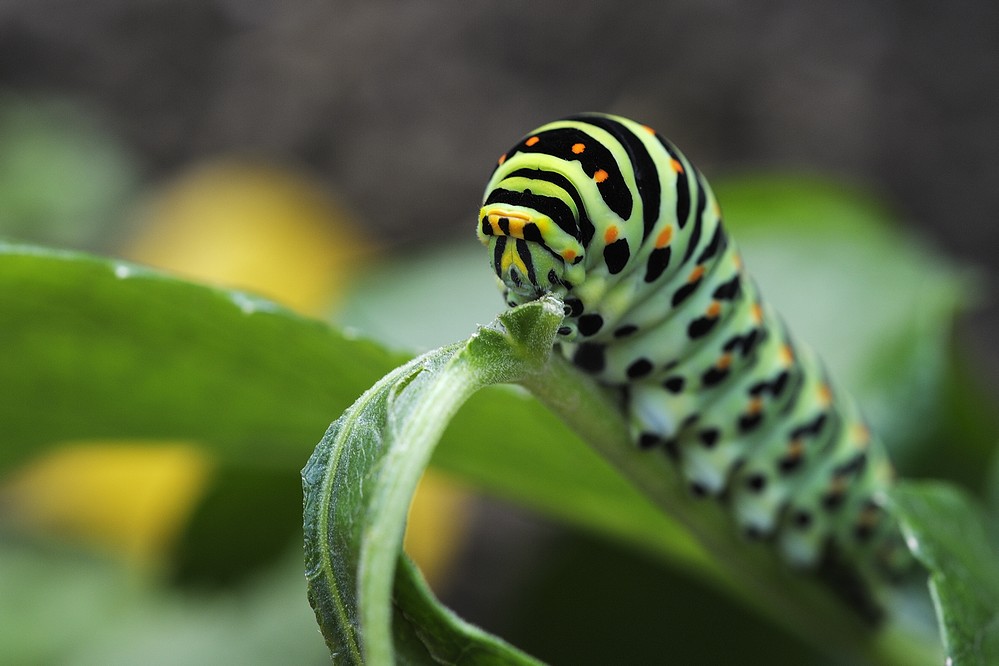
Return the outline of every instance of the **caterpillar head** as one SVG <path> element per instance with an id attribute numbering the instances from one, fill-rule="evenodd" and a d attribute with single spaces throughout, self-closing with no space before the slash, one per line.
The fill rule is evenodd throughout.
<path id="1" fill-rule="evenodd" d="M 489 249 L 494 271 L 504 288 L 511 303 L 519 304 L 534 300 L 549 292 L 564 297 L 573 286 L 581 282 L 584 276 L 583 259 L 583 248 L 578 240 L 558 227 L 548 216 L 527 207 L 508 204 L 485 205 L 479 213 L 478 238 Z"/>

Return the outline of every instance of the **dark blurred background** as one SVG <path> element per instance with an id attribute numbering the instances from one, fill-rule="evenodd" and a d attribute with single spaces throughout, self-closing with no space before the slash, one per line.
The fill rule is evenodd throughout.
<path id="1" fill-rule="evenodd" d="M 64 181 L 52 181 L 51 199 L 72 195 L 75 184 L 111 161 L 118 175 L 105 211 L 104 243 L 63 229 L 40 239 L 106 251 L 119 246 L 106 238 L 134 234 L 135 219 L 115 207 L 217 157 L 241 157 L 306 175 L 351 213 L 369 243 L 396 255 L 464 237 L 473 242 L 472 221 L 493 160 L 525 132 L 548 120 L 583 110 L 611 111 L 639 119 L 674 140 L 711 180 L 758 170 L 818 174 L 861 187 L 876 195 L 938 250 L 980 271 L 978 306 L 962 323 L 959 336 L 987 386 L 999 388 L 999 351 L 993 343 L 999 320 L 995 296 L 999 198 L 999 3 L 987 0 L 933 4 L 908 0 L 744 3 L 722 0 L 460 3 L 306 0 L 7 0 L 0 4 L 0 116 L 21 115 L 0 138 L 0 165 L 38 108 L 56 123 L 82 123 L 116 146 L 109 157 L 103 144 Z M 477 528 L 467 557 L 489 560 L 525 558 L 520 541 L 548 541 L 560 576 L 544 578 L 569 605 L 586 606 L 588 590 L 573 588 L 572 570 L 579 544 L 561 546 L 548 523 L 488 507 L 482 510 L 499 532 Z M 452 597 L 478 597 L 482 614 L 512 581 L 501 572 L 470 591 L 453 582 Z M 666 596 L 686 582 L 662 576 L 652 591 Z M 602 593 L 626 599 L 620 584 Z M 606 545 L 587 543 L 598 559 Z"/>

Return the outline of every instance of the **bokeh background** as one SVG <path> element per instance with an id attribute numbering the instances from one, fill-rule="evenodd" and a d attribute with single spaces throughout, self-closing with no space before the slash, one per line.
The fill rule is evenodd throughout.
<path id="1" fill-rule="evenodd" d="M 525 132 L 547 120 L 583 110 L 609 111 L 638 118 L 673 139 L 712 180 L 759 171 L 821 175 L 874 193 L 932 247 L 977 270 L 977 308 L 959 323 L 958 338 L 988 391 L 999 387 L 995 257 L 999 238 L 999 5 L 988 0 L 946 3 L 831 1 L 752 4 L 727 1 L 498 3 L 276 0 L 8 0 L 0 5 L 0 235 L 130 258 L 203 279 L 258 290 L 309 314 L 340 319 L 403 346 L 427 347 L 458 339 L 502 307 L 485 274 L 483 309 L 416 336 L 420 298 L 441 299 L 454 285 L 441 275 L 438 290 L 403 300 L 393 315 L 407 322 L 402 338 L 349 295 L 381 266 L 461 240 L 474 245 L 473 221 L 482 187 L 495 158 Z M 159 444 L 123 455 L 116 446 L 90 445 L 36 465 L 8 484 L 6 506 L 33 505 L 34 521 L 71 533 L 141 571 L 162 571 L 164 556 L 205 497 L 225 495 L 225 479 L 212 478 L 211 464 L 182 442 L 167 448 Z M 569 594 L 573 571 L 585 571 L 612 549 L 505 506 L 466 496 L 443 481 L 427 494 L 429 523 L 421 548 L 448 601 L 487 624 L 513 627 L 511 591 L 528 575 L 540 580 L 532 618 L 546 615 L 544 586 Z M 690 584 L 634 565 L 654 582 L 609 581 L 604 594 L 625 600 L 628 584 L 666 594 Z M 228 589 L 222 567 L 177 566 L 167 566 L 188 584 Z M 299 487 L 293 484 L 283 504 L 294 509 Z M 240 637 L 247 624 L 233 621 L 229 635 Z M 322 642 L 302 658 L 322 657 Z M 305 602 L 291 591 L 287 604 Z"/>
<path id="2" fill-rule="evenodd" d="M 357 214 L 367 238 L 402 252 L 454 233 L 474 210 L 488 164 L 523 132 L 551 118 L 582 110 L 607 110 L 641 118 L 675 140 L 712 177 L 762 166 L 824 173 L 874 190 L 933 242 L 959 258 L 989 269 L 999 242 L 994 212 L 999 206 L 999 7 L 986 0 L 918 5 L 907 2 L 775 2 L 756 9 L 734 2 L 453 3 L 153 0 L 78 3 L 67 0 L 7 1 L 0 10 L 0 83 L 9 104 L 56 96 L 120 145 L 137 185 L 151 187 L 219 155 L 249 156 L 306 172 Z M 999 363 L 983 327 L 975 327 L 974 342 L 994 369 Z M 982 308 L 977 320 L 995 322 L 995 309 Z"/>

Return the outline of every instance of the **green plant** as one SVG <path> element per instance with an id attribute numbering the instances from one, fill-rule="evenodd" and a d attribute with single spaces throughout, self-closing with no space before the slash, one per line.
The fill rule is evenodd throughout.
<path id="1" fill-rule="evenodd" d="M 891 623 L 873 632 L 812 579 L 789 572 L 764 548 L 743 544 L 714 503 L 693 503 L 671 484 L 668 460 L 651 463 L 629 445 L 621 417 L 602 391 L 548 352 L 562 314 L 547 301 L 520 307 L 461 342 L 406 362 L 402 355 L 243 293 L 208 288 L 122 262 L 16 244 L 0 245 L 0 345 L 6 356 L 0 374 L 7 395 L 0 407 L 8 443 L 0 450 L 0 465 L 7 470 L 64 440 L 95 438 L 182 438 L 198 442 L 213 457 L 221 479 L 276 478 L 293 482 L 316 438 L 316 424 L 343 411 L 305 468 L 308 572 L 312 598 L 327 639 L 342 662 L 404 663 L 533 663 L 533 659 L 458 619 L 437 603 L 400 551 L 406 508 L 418 475 L 428 463 L 489 491 L 623 543 L 718 589 L 809 642 L 818 652 L 858 663 L 939 663 L 942 650 L 919 615 L 918 589 L 897 591 L 890 598 Z M 719 189 L 742 245 L 769 296 L 854 390 L 890 443 L 901 467 L 919 473 L 946 465 L 950 477 L 973 486 L 984 482 L 995 424 L 973 409 L 982 400 L 951 363 L 945 346 L 951 324 L 970 282 L 883 223 L 885 212 L 864 199 L 814 182 L 779 180 L 742 183 Z M 956 664 L 993 663 L 999 653 L 996 622 L 999 575 L 986 517 L 964 490 L 936 482 L 903 482 L 894 494 L 895 507 L 932 578 L 946 655 Z M 224 529 L 250 533 L 261 548 L 279 552 L 293 531 L 283 519 L 268 520 L 262 510 L 240 511 L 262 484 L 234 484 L 235 507 L 200 528 L 209 535 Z M 67 637 L 38 648 L 13 629 L 3 638 L 27 658 L 57 655 L 87 633 L 57 591 L 44 607 Z M 820 248 L 828 260 L 793 273 L 825 284 L 828 302 L 794 302 L 797 286 L 770 274 L 805 256 L 799 243 Z M 249 568 L 254 555 L 244 541 L 226 550 L 221 567 Z M 254 653 L 252 632 L 229 628 L 247 654 Z M 499 385 L 520 382 L 543 403 Z M 30 585 L 18 596 L 0 595 L 10 607 L 32 594 Z M 812 224 L 791 236 L 786 229 L 803 219 Z M 837 302 L 851 303 L 851 318 L 841 318 Z M 613 612 L 606 608 L 607 636 L 613 636 Z M 261 609 L 276 602 L 266 595 L 258 598 Z M 349 408 L 360 391 L 373 388 Z M 849 338 L 849 350 L 834 339 Z"/>

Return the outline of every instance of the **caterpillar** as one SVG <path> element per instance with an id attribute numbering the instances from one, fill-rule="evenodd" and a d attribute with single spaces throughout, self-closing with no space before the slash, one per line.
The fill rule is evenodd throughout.
<path id="1" fill-rule="evenodd" d="M 672 457 L 694 497 L 718 497 L 729 506 L 735 523 L 748 538 L 773 540 L 785 562 L 808 570 L 830 560 L 856 562 L 879 577 L 900 575 L 910 562 L 897 524 L 887 510 L 885 491 L 894 474 L 884 447 L 867 426 L 853 400 L 835 385 L 812 349 L 794 340 L 781 319 L 763 299 L 745 270 L 739 252 L 722 225 L 720 209 L 706 180 L 677 148 L 651 128 L 620 116 L 587 113 L 548 123 L 528 134 L 499 159 L 486 187 L 477 225 L 478 238 L 489 250 L 492 266 L 507 303 L 511 308 L 550 293 L 562 298 L 566 316 L 558 335 L 560 352 L 578 367 L 621 394 L 636 446 Z"/>

